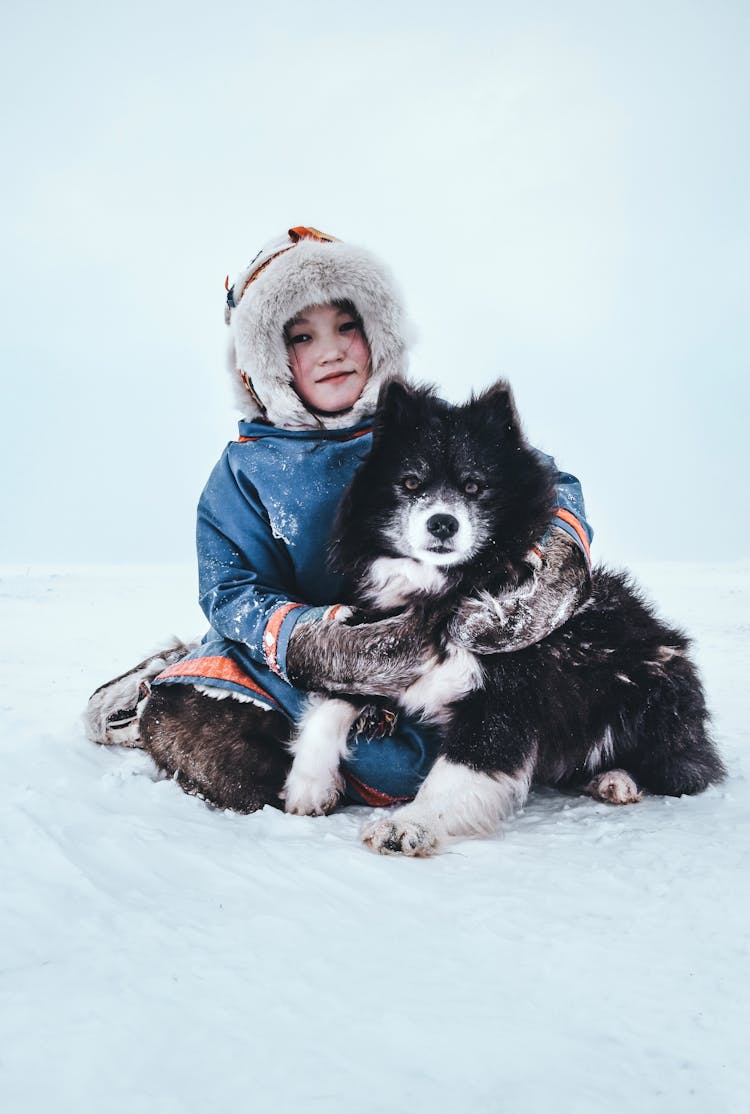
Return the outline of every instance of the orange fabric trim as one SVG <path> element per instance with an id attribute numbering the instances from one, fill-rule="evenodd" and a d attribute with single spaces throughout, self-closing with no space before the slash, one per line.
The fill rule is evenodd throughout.
<path id="1" fill-rule="evenodd" d="M 556 509 L 556 517 L 559 517 L 573 527 L 583 547 L 589 562 L 591 561 L 590 546 L 584 528 L 576 517 L 570 512 L 563 508 Z"/>
<path id="2" fill-rule="evenodd" d="M 239 302 L 250 284 L 254 282 L 271 263 L 282 254 L 291 249 L 295 244 L 290 244 L 272 255 L 259 266 L 250 276 L 246 281 L 240 293 L 239 298 L 235 297 L 235 307 Z"/>
<path id="3" fill-rule="evenodd" d="M 345 438 L 339 439 L 344 442 L 364 436 L 372 432 L 372 427 L 371 427 L 364 430 L 356 432 Z M 237 439 L 237 443 L 244 443 L 257 441 L 261 439 L 260 437 L 251 437 L 240 435 Z"/>
<path id="4" fill-rule="evenodd" d="M 330 608 L 326 617 L 329 620 L 334 620 L 337 614 L 343 605 L 337 604 Z"/>
<path id="5" fill-rule="evenodd" d="M 218 656 L 211 656 L 174 663 L 159 674 L 155 681 L 173 677 L 183 677 L 210 678 L 232 682 L 246 688 L 270 701 L 275 707 L 280 708 L 278 702 L 262 689 L 228 657 Z"/>
<path id="6" fill-rule="evenodd" d="M 407 802 L 413 800 L 413 797 L 396 797 L 371 788 L 357 778 L 349 772 L 345 772 L 345 779 L 365 801 L 369 805 L 376 807 L 386 807 L 390 805 Z"/>
<path id="7" fill-rule="evenodd" d="M 309 239 L 324 242 L 340 242 L 337 238 L 322 232 L 310 226 L 296 226 L 288 230 L 289 235 L 296 243 L 301 239 Z"/>
<path id="8" fill-rule="evenodd" d="M 266 626 L 263 636 L 263 646 L 268 666 L 277 674 L 282 675 L 277 660 L 277 652 L 279 632 L 282 624 L 287 615 L 293 610 L 305 606 L 298 603 L 288 603 L 277 608 L 272 614 Z"/>

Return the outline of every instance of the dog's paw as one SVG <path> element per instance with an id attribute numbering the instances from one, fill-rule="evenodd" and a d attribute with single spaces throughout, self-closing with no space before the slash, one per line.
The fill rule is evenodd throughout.
<path id="1" fill-rule="evenodd" d="M 285 811 L 292 814 L 313 816 L 324 815 L 332 811 L 336 806 L 344 787 L 343 776 L 337 771 L 327 771 L 314 774 L 304 773 L 293 768 L 288 776 L 285 786 L 280 795 L 284 801 Z"/>
<path id="2" fill-rule="evenodd" d="M 598 773 L 586 787 L 586 791 L 595 799 L 616 805 L 622 805 L 636 803 L 643 797 L 634 780 L 626 771 L 618 769 Z"/>
<path id="3" fill-rule="evenodd" d="M 365 825 L 361 833 L 363 842 L 373 851 L 380 854 L 425 857 L 435 854 L 439 850 L 437 836 L 424 824 L 417 821 L 399 818 L 397 813 L 392 816 L 384 819 L 377 818 Z"/>

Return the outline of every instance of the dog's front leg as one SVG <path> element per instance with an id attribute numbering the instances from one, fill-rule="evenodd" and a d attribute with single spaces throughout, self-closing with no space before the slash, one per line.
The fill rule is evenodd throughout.
<path id="1" fill-rule="evenodd" d="M 377 817 L 363 827 L 362 837 L 365 844 L 377 853 L 425 857 L 440 851 L 447 842 L 452 839 L 488 836 L 496 832 L 501 822 L 525 801 L 529 788 L 532 766 L 531 760 L 513 774 L 499 772 L 485 773 L 440 756 L 428 775 L 413 802 L 397 809 L 384 818 Z"/>
<path id="2" fill-rule="evenodd" d="M 360 706 L 348 701 L 316 694 L 311 696 L 294 736 L 289 744 L 294 760 L 282 794 L 287 812 L 305 815 L 323 815 L 334 808 L 343 790 L 343 778 L 340 771 L 340 762 L 346 757 L 349 732 L 361 710 Z"/>

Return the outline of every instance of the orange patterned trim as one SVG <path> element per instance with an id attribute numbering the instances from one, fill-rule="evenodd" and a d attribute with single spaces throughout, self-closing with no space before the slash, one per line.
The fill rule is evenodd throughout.
<path id="1" fill-rule="evenodd" d="M 366 429 L 361 429 L 356 432 L 358 433 L 350 433 L 348 437 L 339 438 L 340 441 L 355 441 L 359 437 L 367 437 L 367 434 L 372 432 L 372 428 L 371 426 Z M 263 439 L 259 437 L 244 437 L 242 433 L 237 439 L 237 444 L 245 444 L 249 441 L 259 441 Z"/>
<path id="2" fill-rule="evenodd" d="M 309 239 L 321 242 L 340 242 L 337 238 L 322 232 L 310 226 L 296 226 L 288 230 L 288 234 L 295 243 L 302 239 Z"/>
<path id="3" fill-rule="evenodd" d="M 277 608 L 272 614 L 266 626 L 263 636 L 263 648 L 267 663 L 271 670 L 281 676 L 281 670 L 278 664 L 277 657 L 278 641 L 280 629 L 286 616 L 293 610 L 305 606 L 298 603 L 288 603 Z"/>
<path id="4" fill-rule="evenodd" d="M 372 427 L 369 427 L 363 430 L 355 432 L 347 437 L 338 439 L 343 442 L 345 442 L 362 437 L 372 432 Z M 237 443 L 244 443 L 253 442 L 263 439 L 260 437 L 249 437 L 251 436 L 240 435 L 237 439 Z"/>
<path id="5" fill-rule="evenodd" d="M 292 248 L 295 244 L 290 244 L 272 255 L 259 266 L 249 277 L 243 286 L 239 296 L 234 299 L 236 305 L 238 304 L 250 284 L 252 284 L 274 260 Z"/>
<path id="6" fill-rule="evenodd" d="M 590 564 L 591 556 L 589 542 L 585 531 L 579 520 L 570 512 L 563 508 L 556 509 L 556 516 L 570 525 L 575 530 Z"/>
<path id="7" fill-rule="evenodd" d="M 345 772 L 345 779 L 367 804 L 374 807 L 386 807 L 390 805 L 407 802 L 413 800 L 412 796 L 400 797 L 393 796 L 374 789 L 368 786 L 349 772 Z"/>
<path id="8" fill-rule="evenodd" d="M 279 708 L 278 702 L 256 684 L 232 659 L 222 656 L 211 656 L 180 661 L 168 667 L 155 678 L 154 682 L 175 677 L 194 677 L 198 679 L 212 678 L 218 680 L 229 681 L 249 690 L 269 701 L 274 707 Z"/>

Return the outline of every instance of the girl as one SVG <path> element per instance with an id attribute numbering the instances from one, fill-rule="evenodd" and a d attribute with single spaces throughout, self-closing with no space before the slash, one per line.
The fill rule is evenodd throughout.
<path id="1" fill-rule="evenodd" d="M 411 613 L 350 627 L 335 620 L 345 586 L 327 570 L 325 556 L 335 509 L 370 444 L 370 424 L 381 385 L 406 371 L 407 327 L 399 294 L 388 271 L 371 254 L 306 227 L 296 227 L 261 250 L 228 290 L 226 316 L 232 339 L 232 380 L 242 413 L 238 440 L 229 444 L 211 475 L 199 502 L 197 534 L 200 601 L 211 628 L 197 647 L 175 646 L 98 690 L 90 699 L 86 722 L 93 741 L 144 747 L 185 788 L 220 806 L 247 813 L 267 803 L 279 805 L 291 760 L 284 745 L 308 691 L 321 690 L 388 698 L 415 681 L 429 652 L 429 632 L 419 630 Z M 535 580 L 516 595 L 466 600 L 454 619 L 453 637 L 477 653 L 521 649 L 562 624 L 586 597 L 589 581 L 588 546 L 590 534 L 576 477 L 559 473 L 557 512 L 535 551 Z M 411 799 L 435 758 L 438 742 L 425 728 L 396 718 L 378 702 L 363 713 L 355 728 L 337 790 L 346 799 L 376 806 Z"/>

